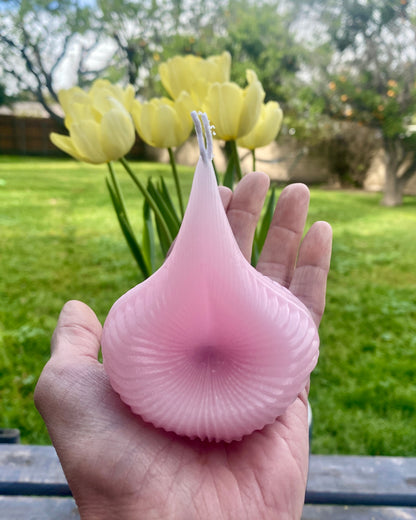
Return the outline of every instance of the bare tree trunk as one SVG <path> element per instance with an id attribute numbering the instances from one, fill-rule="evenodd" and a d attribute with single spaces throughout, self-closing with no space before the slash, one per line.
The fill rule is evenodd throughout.
<path id="1" fill-rule="evenodd" d="M 383 205 L 392 207 L 401 205 L 403 201 L 403 197 L 404 183 L 402 182 L 402 178 L 398 177 L 396 172 L 394 168 L 391 164 L 387 163 L 386 166 L 385 178 L 384 195 L 381 204 Z"/>
<path id="2" fill-rule="evenodd" d="M 402 204 L 403 200 L 403 195 L 404 189 L 408 181 L 416 172 L 416 154 L 413 152 L 406 152 L 400 139 L 385 139 L 384 141 L 386 156 L 386 165 L 384 195 L 381 204 L 387 206 L 398 206 Z"/>

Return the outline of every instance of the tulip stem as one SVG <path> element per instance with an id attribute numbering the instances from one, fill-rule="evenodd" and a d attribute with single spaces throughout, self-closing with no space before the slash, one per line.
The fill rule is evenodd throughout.
<path id="1" fill-rule="evenodd" d="M 155 201 L 146 188 L 140 180 L 135 174 L 128 163 L 124 157 L 120 158 L 121 163 L 133 181 L 142 193 L 149 205 L 152 210 L 154 211 L 156 218 L 160 224 L 169 241 L 172 242 L 173 238 L 165 221 L 160 210 Z"/>
<path id="2" fill-rule="evenodd" d="M 112 179 L 114 189 L 120 203 L 120 206 L 122 209 L 127 222 L 128 221 L 128 217 L 126 208 L 120 186 L 116 175 L 114 169 L 112 162 L 111 161 L 107 163 L 107 165 L 110 173 L 111 181 Z"/>
<path id="3" fill-rule="evenodd" d="M 252 156 L 252 168 L 253 172 L 256 171 L 256 159 L 255 150 L 254 148 L 251 152 Z"/>
<path id="4" fill-rule="evenodd" d="M 179 178 L 176 166 L 176 164 L 172 148 L 168 147 L 169 157 L 175 184 L 180 208 L 182 218 L 184 215 L 184 207 L 182 194 L 180 184 Z"/>
<path id="5" fill-rule="evenodd" d="M 234 157 L 234 165 L 237 178 L 238 181 L 242 179 L 242 173 L 239 155 L 238 152 L 236 140 L 231 140 L 230 142 L 232 153 Z"/>

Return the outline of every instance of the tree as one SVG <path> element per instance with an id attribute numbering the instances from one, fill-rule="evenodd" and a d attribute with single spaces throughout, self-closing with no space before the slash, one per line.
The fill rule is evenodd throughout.
<path id="1" fill-rule="evenodd" d="M 208 41 L 207 35 L 213 36 L 211 29 L 215 26 L 223 1 L 213 1 L 195 2 L 180 0 L 147 0 L 140 2 L 133 0 L 123 2 L 121 10 L 119 0 L 97 0 L 98 9 L 97 21 L 103 32 L 117 44 L 111 70 L 112 79 L 125 79 L 134 86 L 137 94 L 146 97 L 162 93 L 158 80 L 157 70 L 159 63 L 178 53 L 200 53 L 193 44 L 204 41 L 202 54 L 206 55 L 218 52 L 213 41 Z"/>
<path id="2" fill-rule="evenodd" d="M 53 118 L 62 123 L 62 118 L 53 107 L 53 103 L 57 101 L 56 78 L 64 61 L 77 43 L 78 62 L 76 68 L 78 83 L 82 84 L 90 70 L 86 68 L 85 63 L 90 54 L 97 44 L 97 39 L 92 37 L 89 44 L 86 37 L 82 42 L 78 37 L 82 35 L 87 36 L 89 29 L 89 9 L 78 5 L 76 0 L 51 1 L 47 0 L 6 0 L 0 20 L 0 66 L 3 70 L 4 78 L 8 80 L 9 89 L 19 92 L 24 91 L 31 92 Z"/>
<path id="3" fill-rule="evenodd" d="M 119 0 L 97 0 L 98 11 L 96 15 L 96 20 L 100 31 L 115 43 L 115 51 L 108 74 L 112 76 L 111 80 L 121 80 L 133 85 L 137 93 L 141 90 L 148 79 L 148 72 L 154 64 L 154 56 L 161 44 L 164 27 L 165 14 L 163 9 L 165 0 L 157 0 L 140 2 L 134 1 L 124 1 L 121 8 Z"/>
<path id="4" fill-rule="evenodd" d="M 0 106 L 5 105 L 7 105 L 9 101 L 9 98 L 6 92 L 6 88 L 4 84 L 2 83 L 0 83 Z"/>
<path id="5" fill-rule="evenodd" d="M 305 55 L 305 50 L 295 39 L 295 34 L 291 27 L 293 19 L 290 12 L 283 13 L 279 7 L 283 2 L 270 1 L 253 2 L 249 0 L 230 0 L 225 20 L 227 34 L 225 38 L 225 45 L 232 55 L 234 64 L 233 76 L 240 84 L 244 84 L 246 68 L 250 68 L 254 70 L 261 82 L 266 93 L 266 100 L 271 99 L 277 100 L 284 105 L 288 103 L 293 95 L 293 81 L 299 71 Z"/>
<path id="6" fill-rule="evenodd" d="M 160 57 L 165 60 L 175 54 L 195 54 L 204 57 L 214 54 L 219 54 L 225 50 L 231 53 L 232 59 L 231 79 L 241 85 L 246 83 L 246 69 L 253 69 L 260 80 L 266 93 L 266 100 L 272 99 L 277 100 L 284 105 L 290 104 L 293 97 L 293 87 L 302 63 L 306 58 L 305 48 L 296 40 L 292 24 L 295 18 L 291 9 L 282 10 L 283 1 L 253 0 L 222 0 L 211 4 L 208 2 L 196 3 L 188 13 L 188 24 L 167 38 Z M 205 11 L 201 12 L 201 3 Z"/>
<path id="7" fill-rule="evenodd" d="M 324 4 L 311 0 L 309 6 L 315 14 L 319 13 L 319 23 L 325 27 L 326 40 L 321 41 L 322 45 L 331 45 L 333 52 L 326 74 L 321 75 L 325 88 L 324 97 L 325 101 L 324 112 L 339 119 L 355 121 L 376 129 L 381 135 L 386 157 L 386 177 L 383 204 L 393 206 L 401 204 L 405 185 L 416 172 L 416 135 L 408 130 L 416 109 L 416 56 L 414 45 L 416 39 L 415 6 L 406 0 L 385 1 L 381 0 L 348 0 L 341 2 L 337 0 L 329 0 Z"/>
<path id="8" fill-rule="evenodd" d="M 291 25 L 294 18 L 292 11 L 282 12 L 283 1 L 225 0 L 208 0 L 201 2 L 186 0 L 129 0 L 121 3 L 117 0 L 95 0 L 80 8 L 78 0 L 52 1 L 48 0 L 6 0 L 5 16 L 0 23 L 0 61 L 8 77 L 13 79 L 17 90 L 28 90 L 35 95 L 52 117 L 60 119 L 51 103 L 57 99 L 56 78 L 63 64 L 76 47 L 77 61 L 73 66 L 74 83 L 84 87 L 99 74 L 115 82 L 129 83 L 134 86 L 137 94 L 146 97 L 163 93 L 158 81 L 157 68 L 160 62 L 178 53 L 190 53 L 206 56 L 228 50 L 233 57 L 232 79 L 243 86 L 247 67 L 255 70 L 265 89 L 267 99 L 276 99 L 286 107 L 293 100 L 294 80 L 305 54 L 301 46 L 295 40 Z M 101 44 L 111 49 L 98 72 L 88 67 L 88 59 L 92 51 Z"/>

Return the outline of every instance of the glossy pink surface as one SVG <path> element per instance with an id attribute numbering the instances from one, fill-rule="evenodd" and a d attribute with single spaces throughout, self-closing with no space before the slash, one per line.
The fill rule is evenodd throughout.
<path id="1" fill-rule="evenodd" d="M 190 198 L 183 222 L 172 252 L 160 269 L 149 278 L 129 291 L 114 304 L 104 324 L 102 346 L 104 366 L 114 389 L 135 413 L 156 426 L 188 437 L 220 441 L 236 440 L 274 421 L 296 398 L 303 389 L 317 361 L 319 345 L 317 330 L 307 309 L 288 290 L 257 272 L 243 257 L 234 238 L 221 202 L 209 153 L 202 151 L 195 174 Z"/>

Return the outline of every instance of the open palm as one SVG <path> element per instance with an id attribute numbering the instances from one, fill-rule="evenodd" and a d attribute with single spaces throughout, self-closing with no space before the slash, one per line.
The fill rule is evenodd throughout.
<path id="1" fill-rule="evenodd" d="M 42 372 L 35 393 L 35 402 L 45 421 L 83 519 L 209 519 L 295 519 L 301 516 L 307 477 L 308 455 L 307 388 L 303 391 L 285 413 L 272 424 L 238 442 L 226 443 L 211 443 L 187 439 L 156 429 L 131 413 L 111 388 L 98 356 L 101 333 L 101 326 L 92 310 L 81 302 L 73 301 L 64 305 L 52 342 L 52 356 Z M 308 188 L 298 183 L 288 187 L 282 192 L 264 248 L 257 267 L 261 272 L 289 288 L 309 309 L 317 325 L 323 313 L 331 247 L 331 229 L 325 222 L 314 223 L 302 241 L 309 200 Z M 254 232 L 269 184 L 268 177 L 258 172 L 245 177 L 233 192 L 221 187 L 221 195 L 230 223 L 243 254 L 249 259 Z"/>

